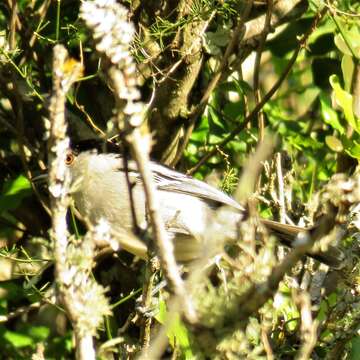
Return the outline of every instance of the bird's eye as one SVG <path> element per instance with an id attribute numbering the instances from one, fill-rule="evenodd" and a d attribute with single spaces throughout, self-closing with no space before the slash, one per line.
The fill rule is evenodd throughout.
<path id="1" fill-rule="evenodd" d="M 73 162 L 75 158 L 74 154 L 72 152 L 68 152 L 66 156 L 66 157 L 65 161 L 66 165 L 70 166 Z"/>

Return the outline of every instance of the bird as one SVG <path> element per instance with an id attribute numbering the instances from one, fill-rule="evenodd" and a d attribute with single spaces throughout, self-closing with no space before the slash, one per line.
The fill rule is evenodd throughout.
<path id="1" fill-rule="evenodd" d="M 141 177 L 135 161 L 128 159 L 117 152 L 101 152 L 103 148 L 98 141 L 87 140 L 81 142 L 70 150 L 66 156 L 66 165 L 69 170 L 71 182 L 71 193 L 74 203 L 82 218 L 87 219 L 90 224 L 95 225 L 102 219 L 108 223 L 113 231 L 118 237 L 120 247 L 135 255 L 145 259 L 148 253 L 147 245 L 138 237 L 131 235 L 135 227 L 146 228 L 147 224 L 147 215 L 146 198 Z M 197 259 L 206 249 L 206 232 L 210 229 L 217 229 L 226 238 L 234 240 L 237 235 L 237 224 L 246 218 L 247 210 L 233 198 L 220 190 L 204 182 L 153 161 L 149 162 L 155 185 L 157 190 L 158 210 L 165 225 L 166 231 L 173 244 L 176 259 L 181 262 L 187 262 Z M 313 229 L 280 223 L 272 220 L 261 219 L 261 224 L 278 237 L 285 245 L 290 246 L 298 235 Z M 337 267 L 342 258 L 342 252 L 335 247 L 330 247 L 326 252 L 310 255 L 332 267 Z M 225 224 L 215 224 L 218 220 L 217 211 L 223 207 L 227 209 Z"/>

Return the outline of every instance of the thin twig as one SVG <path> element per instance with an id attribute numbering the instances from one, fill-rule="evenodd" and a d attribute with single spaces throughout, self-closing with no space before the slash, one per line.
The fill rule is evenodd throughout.
<path id="1" fill-rule="evenodd" d="M 258 105 L 261 101 L 260 80 L 259 82 L 260 74 L 260 69 L 261 59 L 265 44 L 267 36 L 271 29 L 271 19 L 273 4 L 272 0 L 268 0 L 267 10 L 266 12 L 263 30 L 260 37 L 258 46 L 256 52 L 254 74 L 253 82 L 255 105 Z M 258 131 L 258 142 L 263 142 L 265 134 L 265 118 L 264 114 L 262 110 L 260 110 L 257 115 Z M 261 172 L 257 179 L 257 190 L 259 191 L 261 187 Z"/>
<path id="2" fill-rule="evenodd" d="M 18 14 L 18 7 L 17 0 L 12 0 L 11 7 L 11 18 L 10 22 L 9 41 L 9 49 L 11 50 L 15 50 L 16 46 L 16 34 L 18 17 L 17 12 Z"/>
<path id="3" fill-rule="evenodd" d="M 257 311 L 260 307 L 264 305 L 269 298 L 273 296 L 284 276 L 296 263 L 313 245 L 313 241 L 308 235 L 303 243 L 297 247 L 293 249 L 273 271 L 266 281 L 259 285 L 254 285 L 242 296 L 242 300 L 239 301 L 240 316 L 237 321 L 246 319 Z M 248 302 L 250 298 L 252 302 Z"/>
<path id="4" fill-rule="evenodd" d="M 19 63 L 19 66 L 22 66 L 27 60 L 27 54 L 33 50 L 35 43 L 36 40 L 40 37 L 38 33 L 38 31 L 33 31 L 31 37 L 28 41 L 24 41 L 23 44 L 26 45 L 27 43 L 27 51 L 25 51 Z M 38 27 L 39 29 L 41 23 L 42 23 L 46 16 L 47 12 L 48 9 L 51 4 L 52 0 L 44 0 L 42 4 L 41 4 L 36 12 L 35 16 L 37 16 L 38 20 Z"/>
<path id="5" fill-rule="evenodd" d="M 267 360 L 274 360 L 274 356 L 269 339 L 268 332 L 268 330 L 264 328 L 262 328 L 261 331 L 261 338 L 266 354 Z"/>
<path id="6" fill-rule="evenodd" d="M 44 303 L 40 301 L 37 302 L 35 302 L 29 305 L 20 307 L 13 311 L 8 313 L 7 315 L 0 315 L 0 323 L 4 323 L 12 319 L 22 315 L 25 314 L 26 314 L 35 309 L 38 309 Z"/>
<path id="7" fill-rule="evenodd" d="M 282 166 L 281 153 L 278 153 L 275 155 L 276 159 L 276 168 L 278 187 L 278 197 L 279 215 L 279 219 L 281 223 L 286 223 L 286 213 L 285 200 L 284 191 L 285 191 L 284 187 L 284 183 L 282 171 Z"/>
<path id="8" fill-rule="evenodd" d="M 295 359 L 298 360 L 306 360 L 311 358 L 311 354 L 316 344 L 317 336 L 318 322 L 313 320 L 312 315 L 310 295 L 306 292 L 302 292 L 295 295 L 295 300 L 298 305 L 300 309 L 301 319 L 301 326 L 300 330 L 301 332 L 302 344 L 300 349 Z"/>
<path id="9" fill-rule="evenodd" d="M 261 102 L 260 84 L 259 80 L 261 59 L 263 51 L 267 36 L 271 29 L 271 17 L 273 5 L 273 0 L 267 0 L 268 4 L 266 13 L 264 26 L 259 42 L 256 53 L 254 69 L 254 86 L 255 104 L 257 105 Z M 265 124 L 264 115 L 262 111 L 257 114 L 258 120 L 259 138 L 259 142 L 262 142 L 264 138 Z"/>
<path id="10" fill-rule="evenodd" d="M 143 287 L 142 300 L 142 310 L 147 312 L 151 306 L 153 285 L 155 280 L 156 272 L 152 266 L 151 260 L 147 263 L 146 270 L 145 279 Z M 152 316 L 143 316 L 142 321 L 141 332 L 140 337 L 141 341 L 141 345 L 143 349 L 148 349 L 150 342 L 150 336 L 152 320 Z"/>
<path id="11" fill-rule="evenodd" d="M 182 305 L 179 297 L 173 297 L 168 303 L 167 307 L 168 309 L 167 314 L 166 321 L 161 327 L 157 333 L 155 338 L 152 340 L 150 345 L 146 352 L 143 350 L 138 359 L 150 359 L 148 360 L 157 359 L 161 359 L 163 354 L 168 346 L 168 336 L 167 336 L 169 329 L 171 329 L 177 319 L 177 315 L 181 310 Z"/>
<path id="12" fill-rule="evenodd" d="M 331 12 L 343 15 L 348 17 L 352 17 L 357 18 L 355 17 L 360 17 L 360 14 L 343 11 L 337 8 L 333 5 L 331 4 L 329 0 L 326 1 L 324 1 L 324 5 L 330 8 L 328 9 L 331 9 Z"/>

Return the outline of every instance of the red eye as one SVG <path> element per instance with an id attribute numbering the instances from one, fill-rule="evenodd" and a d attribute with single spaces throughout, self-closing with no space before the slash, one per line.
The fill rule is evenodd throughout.
<path id="1" fill-rule="evenodd" d="M 70 166 L 73 162 L 75 158 L 74 154 L 72 152 L 68 152 L 70 153 L 67 153 L 65 161 L 66 165 Z"/>

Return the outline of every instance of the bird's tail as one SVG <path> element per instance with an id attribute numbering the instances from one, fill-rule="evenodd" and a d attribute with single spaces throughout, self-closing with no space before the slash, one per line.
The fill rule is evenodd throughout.
<path id="1" fill-rule="evenodd" d="M 283 244 L 292 247 L 293 244 L 298 234 L 305 232 L 309 232 L 311 233 L 314 229 L 314 227 L 310 227 L 308 228 L 285 224 L 280 223 L 275 221 L 265 219 L 261 219 L 261 222 L 274 234 L 279 237 L 279 238 Z M 340 269 L 344 262 L 345 256 L 343 251 L 338 248 L 333 246 L 329 246 L 327 250 L 319 252 L 313 253 L 309 253 L 308 255 L 331 267 L 336 269 Z"/>

